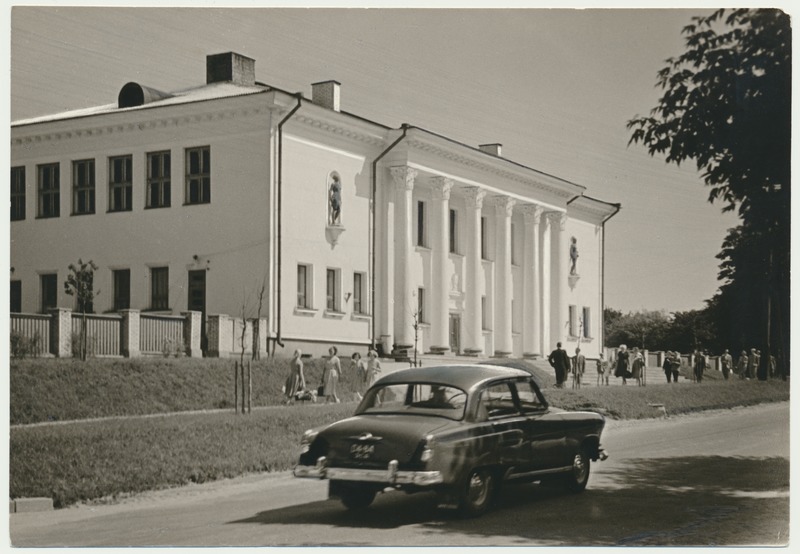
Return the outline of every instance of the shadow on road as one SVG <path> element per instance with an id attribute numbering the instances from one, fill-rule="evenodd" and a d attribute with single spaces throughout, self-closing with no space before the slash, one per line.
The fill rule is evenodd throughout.
<path id="1" fill-rule="evenodd" d="M 420 526 L 430 535 L 430 545 L 448 545 L 447 533 L 503 538 L 502 544 L 593 546 L 786 545 L 789 539 L 789 460 L 784 458 L 755 458 L 699 456 L 695 457 L 626 460 L 625 467 L 596 465 L 587 490 L 579 496 L 541 485 L 515 485 L 504 488 L 494 509 L 477 520 L 461 519 L 452 511 L 436 509 L 434 494 L 406 495 L 402 493 L 381 494 L 369 510 L 348 513 L 337 501 L 324 501 L 263 512 L 234 523 L 297 525 L 325 525 L 363 529 L 393 529 L 411 525 Z M 298 537 L 302 539 L 303 531 L 298 527 Z"/>

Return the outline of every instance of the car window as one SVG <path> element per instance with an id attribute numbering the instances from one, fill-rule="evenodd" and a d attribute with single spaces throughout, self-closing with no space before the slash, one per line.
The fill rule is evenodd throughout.
<path id="1" fill-rule="evenodd" d="M 529 379 L 525 381 L 521 381 L 516 383 L 517 392 L 523 413 L 533 413 L 543 411 L 546 407 L 546 405 L 538 394 L 533 384 Z"/>
<path id="2" fill-rule="evenodd" d="M 482 391 L 478 405 L 477 417 L 479 420 L 488 418 L 489 419 L 519 414 L 517 408 L 514 402 L 513 394 L 508 382 L 503 382 L 492 384 Z"/>
<path id="3" fill-rule="evenodd" d="M 463 417 L 467 396 L 464 391 L 455 387 L 440 384 L 422 383 L 403 383 L 391 385 L 374 387 L 368 391 L 357 410 L 357 414 L 377 414 L 396 413 L 439 416 L 459 420 Z"/>

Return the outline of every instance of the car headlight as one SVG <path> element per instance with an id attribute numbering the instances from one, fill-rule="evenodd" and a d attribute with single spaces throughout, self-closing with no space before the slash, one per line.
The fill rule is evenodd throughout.
<path id="1" fill-rule="evenodd" d="M 420 460 L 423 462 L 427 462 L 433 459 L 434 455 L 434 439 L 432 435 L 427 435 L 425 438 L 425 442 L 421 453 Z"/>
<path id="2" fill-rule="evenodd" d="M 303 434 L 301 440 L 301 453 L 305 454 L 310 450 L 310 446 L 316 438 L 320 432 L 312 429 L 307 429 Z"/>

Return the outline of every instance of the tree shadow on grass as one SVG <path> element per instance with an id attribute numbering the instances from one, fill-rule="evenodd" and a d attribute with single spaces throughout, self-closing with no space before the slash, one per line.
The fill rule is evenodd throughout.
<path id="1" fill-rule="evenodd" d="M 434 495 L 393 493 L 380 495 L 369 509 L 359 512 L 348 512 L 336 501 L 331 500 L 262 512 L 236 523 L 299 525 L 313 524 L 362 529 L 394 529 L 414 524 L 430 535 L 429 545 L 448 545 L 448 533 L 498 538 L 498 544 L 511 545 L 614 546 L 689 546 L 786 545 L 789 539 L 789 461 L 784 458 L 752 458 L 709 456 L 627 460 L 624 467 L 595 465 L 588 490 L 581 494 L 570 494 L 557 487 L 547 487 L 535 484 L 507 485 L 500 494 L 494 509 L 478 519 L 460 519 L 453 511 L 437 509 Z"/>

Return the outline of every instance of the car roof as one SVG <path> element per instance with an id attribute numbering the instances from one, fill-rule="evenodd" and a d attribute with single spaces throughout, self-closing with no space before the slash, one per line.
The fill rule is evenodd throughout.
<path id="1" fill-rule="evenodd" d="M 473 365 L 446 365 L 404 369 L 395 371 L 380 378 L 378 382 L 382 385 L 417 381 L 451 385 L 464 390 L 468 390 L 478 383 L 495 378 L 522 377 L 531 377 L 530 373 L 521 369 L 481 364 Z"/>

